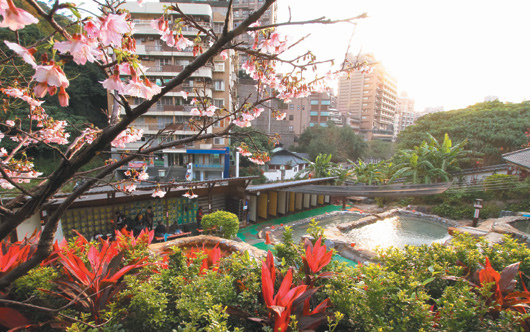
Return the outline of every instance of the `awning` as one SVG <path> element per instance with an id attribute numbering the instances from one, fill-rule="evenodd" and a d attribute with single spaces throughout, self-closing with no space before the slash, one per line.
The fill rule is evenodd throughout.
<path id="1" fill-rule="evenodd" d="M 378 186 L 356 185 L 352 186 L 312 185 L 306 185 L 280 190 L 287 191 L 308 194 L 328 195 L 342 197 L 356 196 L 365 197 L 405 197 L 430 195 L 442 193 L 448 189 L 452 184 L 452 182 L 444 182 L 446 183 L 424 184 L 411 184 L 407 185 L 403 184 L 384 185 Z"/>

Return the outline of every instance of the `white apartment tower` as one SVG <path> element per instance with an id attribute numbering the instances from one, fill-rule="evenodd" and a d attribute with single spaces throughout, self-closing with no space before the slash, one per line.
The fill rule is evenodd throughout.
<path id="1" fill-rule="evenodd" d="M 392 141 L 394 130 L 394 118 L 396 110 L 397 92 L 397 81 L 372 54 L 363 54 L 356 56 L 349 54 L 349 60 L 353 63 L 365 62 L 371 69 L 366 72 L 356 71 L 352 72 L 349 76 L 341 77 L 339 81 L 338 101 L 337 108 L 343 115 L 343 117 L 352 119 L 359 123 L 359 132 L 364 136 L 365 140 L 370 140 L 377 139 L 387 141 Z"/>
<path id="2" fill-rule="evenodd" d="M 198 96 L 210 98 L 215 106 L 232 105 L 230 90 L 235 83 L 235 64 L 230 56 L 226 61 L 217 55 L 211 64 L 201 68 L 191 75 L 183 84 L 167 94 L 145 114 L 136 120 L 133 125 L 144 130 L 145 141 L 163 129 L 171 129 L 172 133 L 169 137 L 159 137 L 158 142 L 184 138 L 195 133 L 189 125 L 190 111 L 193 107 L 190 103 L 193 98 Z M 129 11 L 135 24 L 136 51 L 144 66 L 148 67 L 146 74 L 150 81 L 162 86 L 180 72 L 195 58 L 191 48 L 180 51 L 167 45 L 150 25 L 151 20 L 161 17 L 167 3 L 153 2 L 144 2 L 141 6 L 136 1 L 124 3 L 123 8 Z M 184 179 L 187 169 L 192 168 L 193 180 L 203 180 L 229 177 L 229 138 L 219 137 L 212 139 L 163 150 L 153 156 L 146 165 L 150 175 L 169 180 Z M 187 15 L 192 16 L 206 28 L 213 28 L 216 33 L 220 34 L 228 7 L 223 10 L 205 3 L 179 3 L 179 7 Z M 196 28 L 183 28 L 183 35 L 192 41 L 198 32 Z M 136 142 L 128 145 L 124 150 L 133 150 L 146 142 Z M 225 128 L 229 123 L 221 123 L 214 128 L 210 128 L 209 132 L 219 131 Z M 143 101 L 138 98 L 130 98 L 131 104 L 136 105 Z M 203 39 L 203 48 L 207 48 L 208 40 L 204 34 Z M 179 13 L 173 12 L 171 22 L 178 17 Z M 187 100 L 182 96 L 182 90 L 189 93 Z"/>

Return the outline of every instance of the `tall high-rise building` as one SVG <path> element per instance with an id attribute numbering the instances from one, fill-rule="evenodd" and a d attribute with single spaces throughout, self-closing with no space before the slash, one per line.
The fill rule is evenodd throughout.
<path id="1" fill-rule="evenodd" d="M 416 114 L 414 109 L 415 105 L 415 101 L 412 97 L 411 99 L 406 92 L 402 92 L 397 99 L 395 119 L 394 124 L 394 142 L 399 133 L 407 127 L 414 124 Z"/>
<path id="2" fill-rule="evenodd" d="M 345 118 L 351 118 L 350 123 L 359 123 L 359 131 L 366 140 L 380 139 L 379 140 L 391 141 L 393 137 L 394 125 L 394 117 L 396 109 L 397 91 L 397 81 L 373 55 L 368 53 L 357 56 L 350 54 L 347 58 L 353 63 L 365 62 L 372 69 L 367 72 L 355 71 L 346 77 L 341 77 L 339 81 L 338 102 L 337 108 L 342 113 Z"/>
<path id="3" fill-rule="evenodd" d="M 123 150 L 134 150 L 165 129 L 171 134 L 158 135 L 152 145 L 192 136 L 196 133 L 190 126 L 190 111 L 193 107 L 190 103 L 194 97 L 208 97 L 214 105 L 220 107 L 225 106 L 231 112 L 232 98 L 229 91 L 235 83 L 235 66 L 231 56 L 225 60 L 216 55 L 211 64 L 198 69 L 182 84 L 167 94 L 145 114 L 137 119 L 133 125 L 144 130 L 144 141 L 128 144 Z M 191 48 L 180 51 L 167 45 L 160 39 L 160 35 L 150 26 L 151 20 L 161 16 L 167 4 L 155 2 L 146 2 L 141 6 L 135 1 L 126 3 L 122 6 L 130 12 L 135 26 L 136 52 L 142 61 L 142 64 L 148 68 L 145 74 L 151 82 L 161 86 L 177 75 L 187 65 L 193 61 L 195 57 Z M 168 179 L 183 179 L 187 169 L 191 168 L 194 180 L 200 180 L 229 177 L 229 141 L 224 136 L 163 150 L 151 157 L 148 166 L 148 174 Z M 203 26 L 219 34 L 224 23 L 228 6 L 212 6 L 204 2 L 198 3 L 179 3 L 180 9 L 187 15 L 191 16 Z M 197 35 L 198 29 L 185 27 L 182 32 L 184 36 L 192 40 Z M 227 127 L 228 121 L 215 124 L 207 132 L 218 132 Z M 169 22 L 174 22 L 180 14 L 171 11 Z M 129 98 L 129 102 L 135 106 L 143 101 L 138 98 Z M 204 49 L 208 44 L 207 36 L 201 34 Z M 184 98 L 182 91 L 189 92 L 188 99 Z"/>

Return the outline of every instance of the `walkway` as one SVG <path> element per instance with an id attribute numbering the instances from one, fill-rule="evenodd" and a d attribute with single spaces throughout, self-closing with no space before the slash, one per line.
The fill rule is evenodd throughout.
<path id="1" fill-rule="evenodd" d="M 241 240 L 257 248 L 265 251 L 269 250 L 273 251 L 273 245 L 266 245 L 263 239 L 258 238 L 259 231 L 267 227 L 277 226 L 282 224 L 286 225 L 292 222 L 320 215 L 327 213 L 341 210 L 342 206 L 332 205 L 325 206 L 302 212 L 286 216 L 260 223 L 251 225 L 241 229 L 237 235 Z M 337 254 L 333 256 L 333 261 L 346 262 L 350 265 L 355 266 L 358 264 Z"/>

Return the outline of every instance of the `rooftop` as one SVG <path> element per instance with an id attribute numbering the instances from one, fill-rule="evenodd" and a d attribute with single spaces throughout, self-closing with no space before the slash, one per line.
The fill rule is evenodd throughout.
<path id="1" fill-rule="evenodd" d="M 507 153 L 502 155 L 502 158 L 507 162 L 522 168 L 528 171 L 530 171 L 530 148 L 520 150 Z"/>

